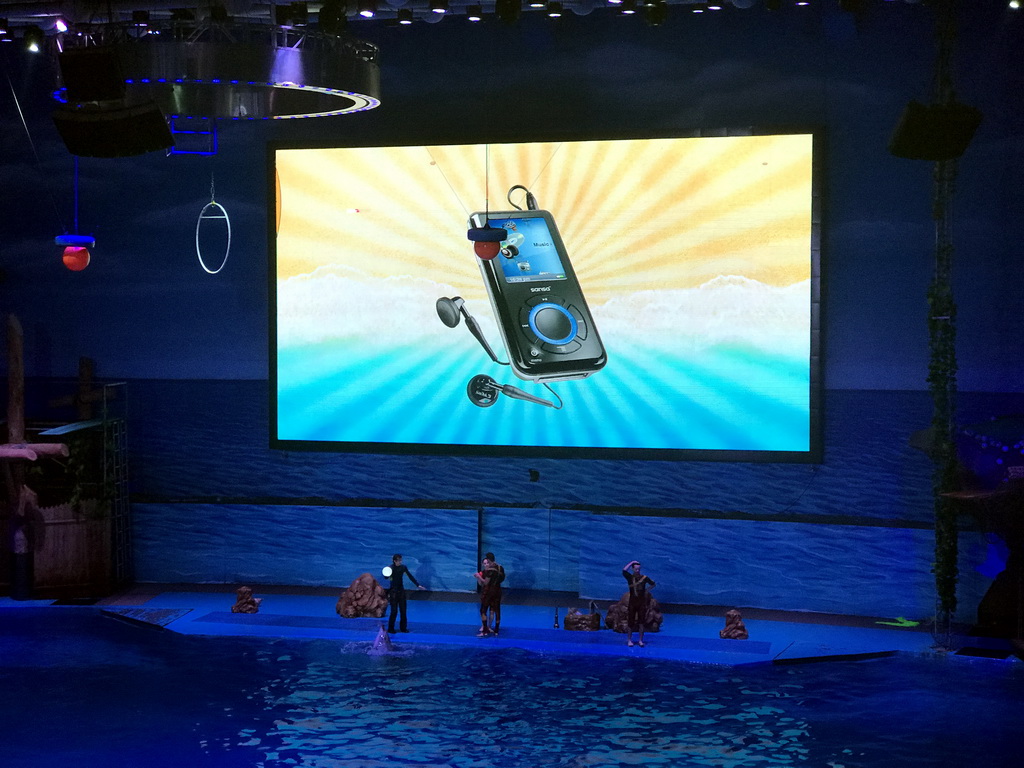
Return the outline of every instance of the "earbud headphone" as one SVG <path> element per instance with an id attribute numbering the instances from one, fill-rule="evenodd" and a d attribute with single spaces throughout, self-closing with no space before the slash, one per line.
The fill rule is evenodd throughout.
<path id="1" fill-rule="evenodd" d="M 540 382 L 558 399 L 558 404 L 533 396 L 518 388 L 510 385 L 501 385 L 489 376 L 481 374 L 472 378 L 467 386 L 467 394 L 472 403 L 480 407 L 489 407 L 497 401 L 499 393 L 509 397 L 539 404 L 558 409 L 562 408 L 562 400 L 546 382 Z M 509 363 L 499 360 L 487 342 L 476 321 L 465 307 L 465 302 L 460 296 L 449 298 L 444 296 L 436 301 L 436 310 L 439 317 L 446 326 L 453 328 L 459 324 L 460 317 L 464 317 L 468 328 L 493 361 L 501 365 L 509 365 Z"/>
<path id="2" fill-rule="evenodd" d="M 469 313 L 466 309 L 464 300 L 457 296 L 452 298 L 443 297 L 436 300 L 436 310 L 439 317 L 446 326 L 454 328 L 459 324 L 460 316 L 465 317 L 467 327 L 494 362 L 504 365 L 509 364 L 499 360 L 487 342 L 475 319 Z"/>
<path id="3" fill-rule="evenodd" d="M 467 395 L 474 404 L 481 407 L 489 407 L 497 401 L 499 393 L 509 397 L 539 404 L 554 408 L 561 408 L 553 403 L 531 395 L 516 387 L 509 385 L 501 385 L 489 376 L 481 374 L 473 377 L 467 385 Z"/>

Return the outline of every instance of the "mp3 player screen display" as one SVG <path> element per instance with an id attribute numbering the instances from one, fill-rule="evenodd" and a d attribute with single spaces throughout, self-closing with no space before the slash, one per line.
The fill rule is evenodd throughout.
<path id="1" fill-rule="evenodd" d="M 539 281 L 562 280 L 566 279 L 566 274 L 551 234 L 544 219 L 506 218 L 492 221 L 491 226 L 503 228 L 509 233 L 507 239 L 501 243 L 501 266 L 506 282 L 513 283 Z"/>
<path id="2" fill-rule="evenodd" d="M 820 459 L 819 290 L 820 195 L 814 135 L 809 132 L 750 134 L 524 143 L 335 147 L 270 144 L 269 196 L 271 443 L 275 448 L 495 456 L 727 460 L 812 461 Z M 486 225 L 504 231 L 501 241 L 487 240 Z"/>

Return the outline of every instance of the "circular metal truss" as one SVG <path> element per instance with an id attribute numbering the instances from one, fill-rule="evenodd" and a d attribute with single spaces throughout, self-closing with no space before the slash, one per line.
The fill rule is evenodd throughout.
<path id="1" fill-rule="evenodd" d="M 236 120 L 288 119 L 349 114 L 373 109 L 380 104 L 378 47 L 343 33 L 330 34 L 306 27 L 283 27 L 259 20 L 243 19 L 220 21 L 205 19 L 200 21 L 150 20 L 144 25 L 127 22 L 74 25 L 61 39 L 62 50 L 99 45 L 112 51 L 125 84 L 127 103 L 154 101 L 166 116 L 178 118 L 224 118 Z M 67 104 L 66 91 L 59 89 L 54 96 Z"/>

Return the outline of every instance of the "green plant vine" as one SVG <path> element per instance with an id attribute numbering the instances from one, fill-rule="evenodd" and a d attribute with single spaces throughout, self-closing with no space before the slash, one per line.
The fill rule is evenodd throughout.
<path id="1" fill-rule="evenodd" d="M 955 351 L 955 325 L 956 309 L 946 272 L 944 280 L 940 279 L 941 270 L 937 270 L 937 275 L 928 292 L 930 312 L 929 320 L 930 356 L 928 382 L 933 402 L 931 457 L 934 463 L 932 479 L 935 521 L 935 560 L 933 568 L 939 609 L 948 617 L 955 612 L 957 605 L 956 589 L 958 578 L 958 533 L 956 504 L 946 494 L 958 488 L 958 475 L 954 428 L 957 365 Z"/>
<path id="2" fill-rule="evenodd" d="M 958 556 L 957 508 L 949 493 L 958 489 L 958 470 L 955 441 L 955 404 L 957 388 L 956 331 L 956 306 L 952 290 L 953 241 L 952 233 L 953 213 L 952 209 L 958 161 L 950 159 L 935 162 L 933 179 L 933 217 L 935 224 L 935 271 L 928 293 L 929 315 L 929 370 L 927 379 L 933 402 L 931 457 L 933 461 L 933 490 L 935 545 L 934 571 L 937 601 L 937 619 L 947 631 L 957 606 Z M 938 54 L 935 68 L 934 101 L 940 104 L 955 103 L 952 56 L 956 30 L 956 0 L 940 0 L 937 7 L 936 25 Z"/>

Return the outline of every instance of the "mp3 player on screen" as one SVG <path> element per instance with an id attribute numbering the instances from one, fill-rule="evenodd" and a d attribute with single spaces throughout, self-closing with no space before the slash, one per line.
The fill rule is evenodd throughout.
<path id="1" fill-rule="evenodd" d="M 470 226 L 504 228 L 507 233 L 497 256 L 491 259 L 478 259 L 482 276 L 513 371 L 521 380 L 552 381 L 584 378 L 602 368 L 607 360 L 605 349 L 552 216 L 544 210 L 518 210 L 510 212 L 476 212 L 470 218 Z"/>

